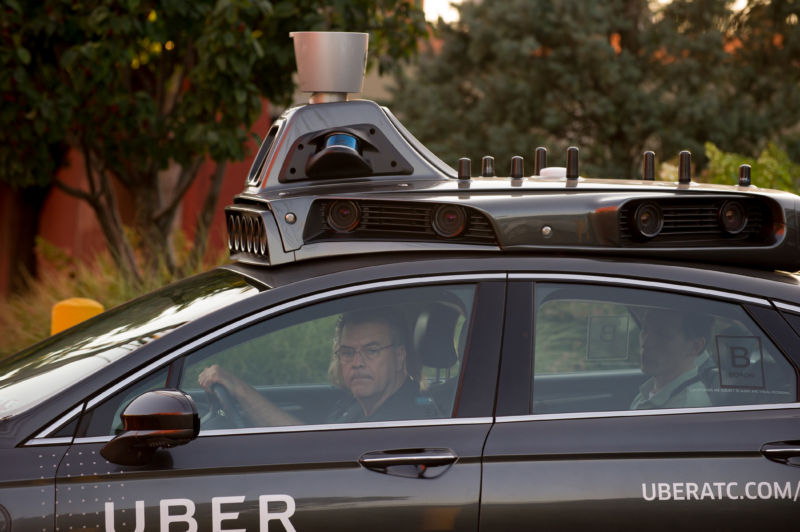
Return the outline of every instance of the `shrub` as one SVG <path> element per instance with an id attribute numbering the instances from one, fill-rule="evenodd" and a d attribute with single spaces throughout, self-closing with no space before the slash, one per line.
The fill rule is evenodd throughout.
<path id="1" fill-rule="evenodd" d="M 762 188 L 768 188 L 795 192 L 799 189 L 797 180 L 800 176 L 800 166 L 792 161 L 786 151 L 782 149 L 776 144 L 771 142 L 767 146 L 756 159 L 735 153 L 723 152 L 711 142 L 705 144 L 705 149 L 709 162 L 707 169 L 703 172 L 703 180 L 706 182 L 731 185 L 738 183 L 738 169 L 741 164 L 751 164 L 752 184 Z"/>
<path id="2" fill-rule="evenodd" d="M 0 360 L 50 335 L 51 311 L 54 304 L 62 300 L 73 297 L 82 297 L 96 300 L 108 309 L 179 279 L 177 275 L 171 275 L 166 267 L 159 268 L 157 275 L 150 276 L 137 284 L 121 273 L 108 252 L 99 253 L 91 263 L 83 263 L 76 260 L 64 251 L 46 241 L 38 239 L 36 251 L 41 267 L 36 279 L 24 271 L 21 275 L 27 278 L 27 290 L 23 293 L 11 295 L 5 303 L 0 304 Z M 186 266 L 179 277 L 188 276 L 205 270 L 223 261 L 227 254 L 221 254 L 214 259 L 194 267 Z"/>

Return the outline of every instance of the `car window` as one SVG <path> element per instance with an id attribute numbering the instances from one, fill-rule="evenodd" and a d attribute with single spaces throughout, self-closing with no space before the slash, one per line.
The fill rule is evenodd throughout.
<path id="1" fill-rule="evenodd" d="M 535 352 L 532 412 L 553 413 L 723 406 L 792 402 L 796 399 L 795 373 L 791 365 L 739 305 L 663 292 L 596 286 L 537 284 L 535 290 Z"/>
<path id="2" fill-rule="evenodd" d="M 271 318 L 241 330 L 188 355 L 184 363 L 180 387 L 195 399 L 201 414 L 201 430 L 252 427 L 450 417 L 476 288 L 472 285 L 443 286 L 438 285 L 384 291 L 347 297 L 302 308 Z"/>
<path id="3" fill-rule="evenodd" d="M 214 270 L 173 284 L 110 310 L 50 338 L 0 362 L 0 418 L 17 414 L 39 403 L 155 339 L 192 320 L 257 293 L 260 290 L 239 274 L 225 270 Z"/>
<path id="4" fill-rule="evenodd" d="M 166 367 L 137 382 L 112 396 L 91 410 L 88 415 L 83 416 L 81 424 L 86 427 L 82 435 L 90 437 L 95 436 L 116 435 L 122 432 L 123 426 L 121 415 L 125 407 L 135 398 L 148 391 L 166 387 L 169 368 Z"/>

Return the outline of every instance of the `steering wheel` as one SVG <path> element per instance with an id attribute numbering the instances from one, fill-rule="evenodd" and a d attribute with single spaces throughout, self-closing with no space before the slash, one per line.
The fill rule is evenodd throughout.
<path id="1" fill-rule="evenodd" d="M 212 404 L 212 410 L 217 410 L 219 416 L 224 417 L 230 421 L 226 424 L 232 425 L 235 428 L 247 427 L 247 423 L 242 415 L 241 406 L 237 400 L 232 396 L 228 389 L 218 383 L 211 385 L 211 391 L 210 398 L 212 402 L 217 404 Z"/>

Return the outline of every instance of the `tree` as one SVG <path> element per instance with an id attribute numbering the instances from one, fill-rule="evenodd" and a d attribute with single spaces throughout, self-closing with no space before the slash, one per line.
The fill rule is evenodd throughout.
<path id="1" fill-rule="evenodd" d="M 726 144 L 723 148 L 730 151 L 738 150 L 754 156 L 767 147 L 769 141 L 776 137 L 784 144 L 791 136 L 793 142 L 798 143 L 797 125 L 800 118 L 800 93 L 797 89 L 800 82 L 800 3 L 796 0 L 750 0 L 747 5 L 733 20 L 735 68 L 731 71 L 738 97 L 731 99 L 732 114 L 740 124 L 741 142 Z M 747 105 L 741 105 L 741 99 L 746 99 Z"/>
<path id="2" fill-rule="evenodd" d="M 736 15 L 731 0 L 675 0 L 664 5 L 646 0 L 612 0 L 608 2 L 584 2 L 580 0 L 488 0 L 462 3 L 460 22 L 438 25 L 439 44 L 420 55 L 416 71 L 399 77 L 393 107 L 408 128 L 452 164 L 461 155 L 477 160 L 485 154 L 494 155 L 501 170 L 512 155 L 531 155 L 536 145 L 551 147 L 549 165 L 564 165 L 566 146 L 580 146 L 583 176 L 639 178 L 642 152 L 652 148 L 662 158 L 672 158 L 680 149 L 691 149 L 702 167 L 704 143 L 709 140 L 724 149 L 758 153 L 771 138 L 797 122 L 799 69 L 785 67 L 798 61 L 797 1 L 751 1 L 746 9 Z M 783 55 L 775 54 L 775 42 L 781 42 Z M 779 101 L 786 102 L 784 117 Z"/>
<path id="3" fill-rule="evenodd" d="M 78 147 L 84 158 L 89 188 L 81 190 L 56 181 L 54 185 L 88 202 L 96 213 L 113 257 L 134 279 L 142 276 L 120 216 L 114 186 L 114 179 L 137 197 L 133 227 L 141 243 L 149 270 L 164 265 L 172 271 L 178 266 L 169 240 L 178 206 L 207 156 L 217 163 L 206 209 L 213 209 L 227 160 L 243 159 L 249 130 L 260 112 L 262 97 L 278 104 L 287 103 L 293 89 L 291 76 L 296 66 L 289 31 L 323 29 L 371 32 L 370 56 L 385 70 L 415 52 L 417 39 L 427 31 L 419 6 L 406 0 L 296 0 L 168 0 L 154 1 L 132 0 L 48 0 L 24 5 L 15 0 L 2 0 L 0 27 L 0 133 L 0 179 L 18 186 L 51 183 L 66 146 Z M 202 216 L 195 244 L 196 256 L 203 256 L 209 212 Z"/>
<path id="4" fill-rule="evenodd" d="M 729 185 L 737 181 L 739 168 L 743 164 L 751 165 L 752 184 L 762 188 L 769 188 L 793 192 L 797 190 L 800 177 L 800 164 L 794 163 L 789 157 L 785 151 L 773 143 L 769 143 L 763 151 L 756 157 L 748 157 L 740 154 L 720 151 L 713 143 L 707 143 L 705 149 L 709 162 L 702 179 L 708 182 Z"/>
<path id="5" fill-rule="evenodd" d="M 394 105 L 413 131 L 422 131 L 423 142 L 429 142 L 451 160 L 466 155 L 475 160 L 486 154 L 496 156 L 499 169 L 514 155 L 531 154 L 536 145 L 548 145 L 551 149 L 549 165 L 562 165 L 566 146 L 581 146 L 585 173 L 602 171 L 623 177 L 632 174 L 631 156 L 642 151 L 647 141 L 657 131 L 658 87 L 648 84 L 642 64 L 652 23 L 646 0 L 617 0 L 606 2 L 513 0 L 509 2 L 487 1 L 460 5 L 461 21 L 451 26 L 439 24 L 438 30 L 442 43 L 439 53 L 427 52 L 420 60 L 416 79 L 401 79 Z"/>
<path id="6" fill-rule="evenodd" d="M 800 120 L 800 93 L 796 90 L 800 79 L 800 27 L 798 21 L 800 2 L 779 0 L 751 0 L 741 11 L 733 12 L 730 2 L 715 0 L 694 1 L 674 0 L 662 10 L 658 37 L 665 45 L 666 55 L 677 59 L 664 63 L 654 75 L 677 104 L 672 106 L 662 120 L 664 125 L 662 136 L 666 144 L 676 146 L 681 140 L 696 153 L 705 154 L 704 144 L 710 141 L 726 151 L 735 151 L 756 156 L 772 141 L 782 136 Z"/>

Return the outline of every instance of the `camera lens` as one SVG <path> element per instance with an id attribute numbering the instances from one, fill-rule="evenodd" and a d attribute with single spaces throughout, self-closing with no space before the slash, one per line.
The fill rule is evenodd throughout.
<path id="1" fill-rule="evenodd" d="M 467 221 L 467 215 L 462 207 L 451 205 L 441 205 L 434 210 L 432 225 L 435 232 L 440 236 L 447 238 L 452 238 L 458 236 L 466 229 Z"/>
<path id="2" fill-rule="evenodd" d="M 635 229 L 641 237 L 648 238 L 653 238 L 659 234 L 663 227 L 663 216 L 660 207 L 653 203 L 644 203 L 637 208 L 635 212 L 634 219 Z"/>
<path id="3" fill-rule="evenodd" d="M 325 148 L 335 146 L 349 148 L 350 150 L 357 151 L 358 145 L 357 139 L 352 135 L 344 133 L 334 133 L 325 138 Z"/>
<path id="4" fill-rule="evenodd" d="M 327 221 L 330 227 L 335 231 L 341 233 L 349 232 L 356 228 L 360 221 L 360 210 L 355 202 L 348 200 L 339 200 L 332 203 L 329 208 L 327 217 Z"/>
<path id="5" fill-rule="evenodd" d="M 729 234 L 734 235 L 741 233 L 747 225 L 747 215 L 745 209 L 742 204 L 737 201 L 727 201 L 722 206 L 719 213 L 719 217 L 720 223 L 725 232 Z"/>

